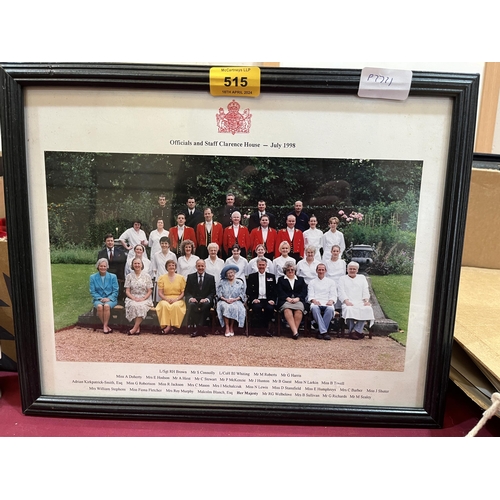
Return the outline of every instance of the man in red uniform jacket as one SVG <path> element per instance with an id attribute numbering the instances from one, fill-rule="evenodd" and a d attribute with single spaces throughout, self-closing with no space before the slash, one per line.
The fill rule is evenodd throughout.
<path id="1" fill-rule="evenodd" d="M 266 258 L 273 260 L 275 256 L 275 250 L 277 238 L 277 231 L 270 227 L 270 219 L 267 214 L 260 217 L 260 226 L 252 230 L 250 235 L 251 243 L 251 251 L 255 252 L 256 245 L 263 244 L 266 250 L 265 255 Z"/>
<path id="2" fill-rule="evenodd" d="M 188 226 L 185 226 L 185 222 L 186 218 L 184 213 L 179 213 L 177 216 L 177 226 L 171 227 L 169 230 L 169 235 L 171 250 L 173 252 L 177 255 L 177 257 L 181 256 L 181 245 L 183 241 L 188 240 L 192 240 L 196 249 L 197 244 L 196 235 L 194 229 Z"/>
<path id="3" fill-rule="evenodd" d="M 222 247 L 223 241 L 223 229 L 222 224 L 213 220 L 213 213 L 211 209 L 207 207 L 204 211 L 205 222 L 199 223 L 196 227 L 196 233 L 197 245 L 196 254 L 202 259 L 207 259 L 209 254 L 207 248 L 210 243 L 217 243 L 220 249 Z"/>
<path id="4" fill-rule="evenodd" d="M 250 252 L 250 235 L 247 228 L 240 224 L 241 216 L 240 212 L 236 211 L 231 214 L 232 225 L 224 229 L 223 238 L 223 252 L 224 250 L 223 258 L 226 259 L 233 254 L 231 250 L 234 244 L 238 244 L 241 250 L 241 257 L 246 258 L 247 252 Z"/>
<path id="5" fill-rule="evenodd" d="M 296 219 L 294 215 L 288 215 L 286 220 L 287 228 L 278 231 L 277 240 L 275 248 L 275 254 L 279 256 L 279 246 L 282 241 L 286 241 L 290 244 L 291 250 L 289 255 L 294 258 L 297 262 L 304 257 L 304 239 L 302 231 L 295 229 L 295 223 Z"/>

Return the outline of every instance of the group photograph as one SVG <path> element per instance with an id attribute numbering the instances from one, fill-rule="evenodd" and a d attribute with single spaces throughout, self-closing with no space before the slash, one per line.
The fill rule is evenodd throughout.
<path id="1" fill-rule="evenodd" d="M 57 361 L 183 365 L 289 367 L 301 369 L 404 371 L 413 270 L 423 162 L 416 160 L 218 156 L 45 151 L 45 164 L 56 357 Z"/>

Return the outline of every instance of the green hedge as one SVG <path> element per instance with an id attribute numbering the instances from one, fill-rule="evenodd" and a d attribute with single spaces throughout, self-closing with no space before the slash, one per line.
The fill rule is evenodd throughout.
<path id="1" fill-rule="evenodd" d="M 102 244 L 101 247 L 95 248 L 86 248 L 79 246 L 69 246 L 61 248 L 51 248 L 51 264 L 95 264 L 97 260 L 97 253 L 102 248 Z"/>

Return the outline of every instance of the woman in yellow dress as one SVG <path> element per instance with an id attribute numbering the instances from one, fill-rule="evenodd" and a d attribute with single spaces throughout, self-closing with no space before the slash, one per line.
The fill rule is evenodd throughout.
<path id="1" fill-rule="evenodd" d="M 171 331 L 173 327 L 178 328 L 181 326 L 184 317 L 186 313 L 186 307 L 184 299 L 184 292 L 186 284 L 185 277 L 176 273 L 177 265 L 174 260 L 168 260 L 165 265 L 167 272 L 158 279 L 158 293 L 161 299 L 156 308 L 158 318 L 163 334 L 167 334 Z"/>

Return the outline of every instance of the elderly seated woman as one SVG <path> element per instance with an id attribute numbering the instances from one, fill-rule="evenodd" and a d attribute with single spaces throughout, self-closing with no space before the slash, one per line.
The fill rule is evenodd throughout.
<path id="1" fill-rule="evenodd" d="M 370 302 L 370 295 L 368 283 L 365 276 L 358 274 L 359 266 L 358 262 L 350 262 L 347 266 L 347 275 L 342 276 L 338 282 L 338 297 L 342 304 L 342 316 L 347 324 L 350 339 L 357 340 L 364 338 L 363 329 L 368 321 L 370 328 L 374 323 L 374 312 Z"/>
<path id="2" fill-rule="evenodd" d="M 93 305 L 97 312 L 97 314 L 103 325 L 103 333 L 108 334 L 113 331 L 108 325 L 111 313 L 111 309 L 117 305 L 117 301 L 119 288 L 116 275 L 108 272 L 109 264 L 107 258 L 102 258 L 97 261 L 96 266 L 98 272 L 90 276 L 90 292 L 93 299 Z"/>
<path id="3" fill-rule="evenodd" d="M 280 277 L 277 282 L 278 304 L 278 309 L 284 315 L 285 319 L 290 327 L 292 332 L 292 339 L 297 340 L 299 336 L 298 330 L 303 317 L 308 290 L 308 288 L 304 278 L 296 276 L 296 264 L 292 261 L 286 261 L 283 267 L 283 274 L 285 275 Z"/>
<path id="4" fill-rule="evenodd" d="M 246 315 L 244 303 L 246 299 L 246 285 L 240 278 L 236 278 L 236 274 L 239 269 L 235 264 L 225 265 L 221 272 L 221 279 L 217 287 L 217 313 L 221 326 L 225 326 L 225 337 L 234 336 L 234 323 L 237 322 L 240 329 L 244 326 Z"/>

